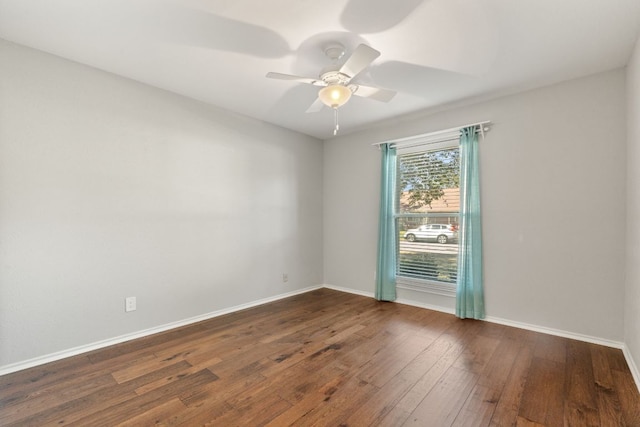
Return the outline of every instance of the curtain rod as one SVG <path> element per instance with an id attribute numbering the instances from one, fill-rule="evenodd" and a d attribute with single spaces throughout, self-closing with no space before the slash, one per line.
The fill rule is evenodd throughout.
<path id="1" fill-rule="evenodd" d="M 471 127 L 476 127 L 478 132 L 484 137 L 484 133 L 490 129 L 487 125 L 491 124 L 491 121 L 484 121 L 480 122 L 463 125 L 452 128 L 436 131 L 404 138 L 380 142 L 371 145 L 378 147 L 383 144 L 393 144 L 397 146 L 402 143 L 407 142 L 409 146 L 414 140 L 416 145 L 423 144 L 447 141 L 449 137 L 442 134 L 448 134 L 459 131 L 464 128 Z"/>

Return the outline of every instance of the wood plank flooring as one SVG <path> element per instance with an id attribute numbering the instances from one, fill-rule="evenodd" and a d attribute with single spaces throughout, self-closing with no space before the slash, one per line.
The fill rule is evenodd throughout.
<path id="1" fill-rule="evenodd" d="M 640 396 L 620 350 L 478 321 L 458 319 L 451 315 L 393 303 L 381 303 L 364 297 L 323 289 L 1 377 L 0 378 L 0 426 L 145 426 L 149 425 L 292 426 L 640 426 Z"/>

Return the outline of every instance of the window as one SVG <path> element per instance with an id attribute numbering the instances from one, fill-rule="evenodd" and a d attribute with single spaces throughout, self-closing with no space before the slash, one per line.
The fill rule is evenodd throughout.
<path id="1" fill-rule="evenodd" d="M 460 198 L 460 169 L 458 140 L 442 143 L 404 149 L 398 147 L 396 171 L 397 169 L 394 215 L 397 233 L 396 250 L 396 281 L 398 287 L 427 291 L 448 295 L 454 295 L 457 276 Z"/>

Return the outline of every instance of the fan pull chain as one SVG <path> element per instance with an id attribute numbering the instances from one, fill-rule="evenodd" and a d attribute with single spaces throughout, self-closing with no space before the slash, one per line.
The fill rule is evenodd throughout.
<path id="1" fill-rule="evenodd" d="M 338 108 L 333 108 L 334 110 L 334 124 L 335 126 L 333 134 L 334 136 L 337 135 L 338 131 L 339 131 L 338 114 Z"/>

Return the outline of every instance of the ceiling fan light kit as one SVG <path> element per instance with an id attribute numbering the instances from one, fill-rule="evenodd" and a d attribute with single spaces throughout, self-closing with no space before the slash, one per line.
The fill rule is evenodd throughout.
<path id="1" fill-rule="evenodd" d="M 352 92 L 348 87 L 338 84 L 333 84 L 323 88 L 318 92 L 318 96 L 323 103 L 327 106 L 336 109 L 342 106 L 351 98 Z"/>
<path id="2" fill-rule="evenodd" d="M 388 102 L 395 96 L 395 92 L 379 88 L 359 85 L 351 83 L 352 79 L 366 68 L 379 56 L 380 52 L 364 44 L 358 45 L 349 58 L 339 67 L 334 63 L 344 55 L 345 51 L 344 46 L 338 43 L 332 43 L 324 48 L 325 55 L 334 62 L 333 66 L 325 68 L 320 74 L 319 79 L 269 72 L 265 77 L 283 80 L 290 80 L 322 87 L 318 93 L 318 98 L 306 112 L 315 112 L 320 110 L 323 104 L 333 109 L 335 126 L 333 135 L 337 135 L 338 125 L 337 109 L 347 103 L 353 94 L 361 97 L 368 98 L 383 102 Z"/>

